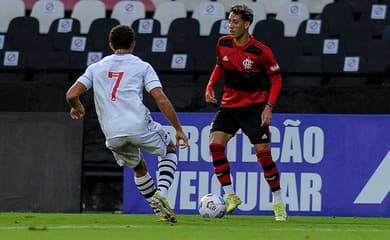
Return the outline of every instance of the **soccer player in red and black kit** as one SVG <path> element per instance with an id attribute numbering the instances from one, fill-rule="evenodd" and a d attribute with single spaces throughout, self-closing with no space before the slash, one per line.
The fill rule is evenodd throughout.
<path id="1" fill-rule="evenodd" d="M 245 5 L 235 5 L 230 8 L 229 19 L 230 34 L 219 38 L 217 45 L 217 63 L 212 73 L 205 92 L 205 101 L 211 103 L 217 103 L 213 86 L 225 76 L 223 92 L 220 109 L 218 110 L 212 123 L 209 146 L 212 158 L 215 173 L 225 193 L 227 205 L 227 212 L 230 213 L 238 207 L 242 202 L 233 189 L 230 174 L 230 166 L 225 153 L 225 147 L 228 142 L 236 133 L 240 129 L 247 135 L 255 150 L 258 162 L 263 170 L 265 178 L 272 192 L 275 217 L 276 221 L 287 221 L 287 215 L 280 191 L 280 181 L 278 168 L 272 158 L 270 147 L 270 133 L 269 128 L 272 118 L 272 110 L 275 105 L 282 86 L 282 78 L 278 64 L 271 49 L 250 35 L 248 29 L 253 20 L 253 11 Z"/>

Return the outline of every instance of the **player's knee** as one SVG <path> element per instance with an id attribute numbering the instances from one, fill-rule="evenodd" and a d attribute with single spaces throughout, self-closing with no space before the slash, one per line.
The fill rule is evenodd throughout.
<path id="1" fill-rule="evenodd" d="M 145 175 L 147 171 L 147 167 L 145 162 L 143 161 L 145 160 L 141 160 L 139 164 L 133 168 L 134 172 L 138 173 L 139 174 L 144 174 L 145 172 Z"/>
<path id="2" fill-rule="evenodd" d="M 210 143 L 209 145 L 209 149 L 211 153 L 216 152 L 220 152 L 218 153 L 224 152 L 225 148 L 226 147 L 222 144 L 214 143 Z"/>
<path id="3" fill-rule="evenodd" d="M 167 147 L 167 153 L 176 153 L 176 146 L 172 143 L 170 143 Z"/>

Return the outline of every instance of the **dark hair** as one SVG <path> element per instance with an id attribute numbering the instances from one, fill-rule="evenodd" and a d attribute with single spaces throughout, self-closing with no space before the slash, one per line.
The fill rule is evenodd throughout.
<path id="1" fill-rule="evenodd" d="M 248 21 L 251 23 L 253 22 L 253 18 L 254 18 L 253 14 L 253 10 L 248 7 L 248 6 L 244 4 L 240 5 L 241 4 L 235 4 L 237 5 L 233 5 L 230 10 L 230 13 L 233 13 L 241 16 L 241 17 L 244 21 Z"/>
<path id="2" fill-rule="evenodd" d="M 130 26 L 126 25 L 117 25 L 112 28 L 109 34 L 109 41 L 112 45 L 114 49 L 129 49 L 134 40 L 135 36 L 135 32 L 134 31 Z"/>

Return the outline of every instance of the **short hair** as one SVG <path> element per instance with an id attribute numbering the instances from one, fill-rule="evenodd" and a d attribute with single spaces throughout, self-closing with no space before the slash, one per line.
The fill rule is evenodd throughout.
<path id="1" fill-rule="evenodd" d="M 109 41 L 114 49 L 129 49 L 134 41 L 135 37 L 135 33 L 133 29 L 130 26 L 126 25 L 115 25 L 111 30 L 109 34 Z"/>
<path id="2" fill-rule="evenodd" d="M 253 22 L 254 14 L 253 15 L 253 10 L 246 5 L 244 4 L 235 4 L 237 5 L 233 5 L 230 10 L 230 13 L 233 13 L 241 16 L 241 17 L 244 21 L 248 21 L 251 23 Z"/>

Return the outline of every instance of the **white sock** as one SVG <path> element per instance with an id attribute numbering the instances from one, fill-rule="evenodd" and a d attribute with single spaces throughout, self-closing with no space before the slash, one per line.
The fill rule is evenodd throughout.
<path id="1" fill-rule="evenodd" d="M 281 193 L 280 189 L 272 193 L 273 197 L 273 204 L 276 204 L 283 203 L 281 195 Z"/>
<path id="2" fill-rule="evenodd" d="M 222 187 L 226 195 L 233 194 L 235 193 L 233 189 L 232 185 L 227 185 Z"/>
<path id="3" fill-rule="evenodd" d="M 141 177 L 134 177 L 134 181 L 137 187 L 140 192 L 144 197 L 147 200 L 152 197 L 154 192 L 156 188 L 155 187 L 154 182 L 149 173 L 147 171 L 146 175 L 145 175 Z"/>
<path id="4" fill-rule="evenodd" d="M 158 171 L 159 171 L 157 188 L 161 195 L 167 198 L 168 193 L 168 189 L 169 189 L 174 180 L 175 173 L 177 164 L 177 155 L 174 153 L 168 153 L 164 158 L 160 159 L 159 163 L 158 164 Z"/>
<path id="5" fill-rule="evenodd" d="M 163 197 L 168 198 L 168 189 L 164 188 L 161 188 L 158 190 Z"/>

